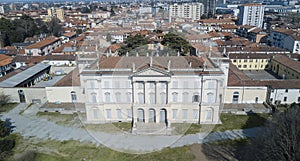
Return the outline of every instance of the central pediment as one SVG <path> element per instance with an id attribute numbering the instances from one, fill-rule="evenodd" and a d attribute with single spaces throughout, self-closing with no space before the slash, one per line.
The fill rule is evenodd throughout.
<path id="1" fill-rule="evenodd" d="M 148 67 L 148 68 L 140 70 L 141 71 L 137 71 L 133 74 L 131 75 L 134 77 L 170 77 L 171 75 L 171 73 L 170 72 L 166 70 L 162 70 L 154 67 Z"/>

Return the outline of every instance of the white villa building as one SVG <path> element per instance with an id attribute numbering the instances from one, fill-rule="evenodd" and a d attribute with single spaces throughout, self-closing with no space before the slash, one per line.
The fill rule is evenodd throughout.
<path id="1" fill-rule="evenodd" d="M 102 56 L 100 60 L 91 65 L 81 70 L 80 76 L 82 91 L 84 91 L 86 100 L 85 103 L 86 108 L 87 122 L 92 123 L 121 122 L 133 122 L 133 127 L 145 123 L 150 123 L 165 124 L 168 128 L 173 123 L 187 123 L 216 124 L 220 123 L 219 116 L 219 111 L 222 104 L 224 89 L 227 83 L 227 77 L 229 64 L 228 61 L 218 61 L 218 64 L 213 62 L 209 58 L 190 56 L 162 56 L 148 57 L 144 56 L 134 57 L 110 57 Z"/>

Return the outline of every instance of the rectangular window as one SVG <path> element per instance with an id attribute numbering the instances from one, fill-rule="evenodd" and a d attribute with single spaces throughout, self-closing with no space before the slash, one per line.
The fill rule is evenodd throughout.
<path id="1" fill-rule="evenodd" d="M 132 110 L 131 109 L 127 109 L 127 118 L 130 119 L 132 118 Z"/>
<path id="2" fill-rule="evenodd" d="M 258 99 L 260 98 L 256 97 L 255 98 L 255 103 L 258 103 Z"/>
<path id="3" fill-rule="evenodd" d="M 198 119 L 198 111 L 200 110 L 196 109 L 193 109 L 193 119 Z"/>
<path id="4" fill-rule="evenodd" d="M 236 58 L 235 60 L 234 58 L 233 62 L 237 62 Z"/>
<path id="5" fill-rule="evenodd" d="M 109 82 L 110 81 L 104 81 L 104 88 L 109 88 L 110 87 Z"/>
<path id="6" fill-rule="evenodd" d="M 161 82 L 160 84 L 162 89 L 165 89 L 166 87 L 166 82 Z"/>
<path id="7" fill-rule="evenodd" d="M 188 81 L 184 81 L 183 84 L 183 88 L 188 88 L 189 86 L 188 85 Z"/>
<path id="8" fill-rule="evenodd" d="M 117 117 L 118 119 L 122 119 L 122 116 L 121 109 L 117 109 Z"/>
<path id="9" fill-rule="evenodd" d="M 178 88 L 178 81 L 173 81 L 173 88 Z"/>
<path id="10" fill-rule="evenodd" d="M 211 80 L 208 80 L 208 87 L 209 89 L 213 89 L 215 85 L 215 81 Z"/>
<path id="11" fill-rule="evenodd" d="M 150 90 L 151 89 L 155 89 L 155 82 L 150 82 L 149 85 Z"/>
<path id="12" fill-rule="evenodd" d="M 243 68 L 247 68 L 247 65 L 243 65 Z"/>
<path id="13" fill-rule="evenodd" d="M 127 94 L 126 92 L 126 97 L 127 103 L 128 103 L 132 102 L 131 97 L 131 93 L 129 91 Z"/>
<path id="14" fill-rule="evenodd" d="M 94 119 L 98 119 L 98 110 L 97 109 L 93 109 L 93 115 Z"/>
<path id="15" fill-rule="evenodd" d="M 116 99 L 116 102 L 121 102 L 121 93 L 117 92 L 115 95 Z"/>
<path id="16" fill-rule="evenodd" d="M 138 89 L 143 89 L 144 87 L 144 86 L 143 82 L 138 82 Z"/>
<path id="17" fill-rule="evenodd" d="M 139 100 L 139 104 L 144 104 L 144 94 L 143 93 L 139 93 L 138 96 Z"/>
<path id="18" fill-rule="evenodd" d="M 176 109 L 172 109 L 173 117 L 173 119 L 176 119 L 177 118 L 177 114 L 178 110 Z"/>
<path id="19" fill-rule="evenodd" d="M 111 109 L 106 109 L 106 113 L 107 119 L 111 119 Z"/>
<path id="20" fill-rule="evenodd" d="M 286 89 L 285 92 L 288 93 L 288 89 Z"/>
<path id="21" fill-rule="evenodd" d="M 285 96 L 283 101 L 286 102 L 287 100 L 287 96 L 286 98 Z"/>
<path id="22" fill-rule="evenodd" d="M 188 115 L 188 109 L 183 109 L 182 112 L 182 117 L 183 119 L 187 119 Z"/>
<path id="23" fill-rule="evenodd" d="M 200 88 L 200 84 L 199 81 L 194 81 L 194 88 Z"/>
<path id="24" fill-rule="evenodd" d="M 118 88 L 116 89 L 120 88 L 120 82 L 118 81 L 116 81 L 114 82 L 115 86 L 114 84 L 115 88 Z"/>

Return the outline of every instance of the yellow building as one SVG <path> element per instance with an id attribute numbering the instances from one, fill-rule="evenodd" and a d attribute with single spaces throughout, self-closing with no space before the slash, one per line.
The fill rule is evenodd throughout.
<path id="1" fill-rule="evenodd" d="M 299 79 L 300 77 L 300 62 L 293 59 L 287 56 L 281 55 L 276 55 L 278 56 L 274 56 L 274 58 L 272 58 L 269 65 L 271 70 L 279 76 L 285 79 Z"/>
<path id="2" fill-rule="evenodd" d="M 266 68 L 268 68 L 268 64 L 272 56 L 273 55 L 265 54 L 230 54 L 229 56 L 232 63 L 241 70 L 263 70 Z"/>

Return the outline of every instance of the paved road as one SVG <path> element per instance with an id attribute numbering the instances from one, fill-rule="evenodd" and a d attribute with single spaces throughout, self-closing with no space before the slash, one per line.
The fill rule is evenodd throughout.
<path id="1" fill-rule="evenodd" d="M 222 132 L 209 133 L 201 133 L 182 136 L 177 135 L 173 136 L 153 136 L 135 135 L 124 133 L 111 133 L 87 131 L 87 130 L 78 126 L 69 126 L 59 125 L 45 119 L 37 117 L 36 113 L 38 110 L 38 106 L 34 105 L 29 108 L 20 115 L 20 111 L 24 110 L 27 106 L 26 104 L 20 104 L 8 113 L 2 115 L 2 119 L 10 118 L 14 126 L 16 126 L 15 131 L 19 133 L 25 137 L 32 137 L 42 139 L 48 139 L 61 141 L 68 140 L 77 140 L 82 142 L 86 142 L 93 143 L 97 145 L 101 144 L 115 150 L 119 151 L 137 153 L 141 153 L 164 149 L 163 148 L 167 147 L 177 147 L 199 143 L 199 144 L 209 142 L 226 139 L 233 139 L 249 137 L 253 137 L 261 128 L 255 128 L 243 130 L 234 130 Z"/>

